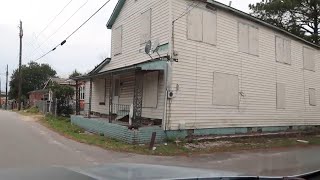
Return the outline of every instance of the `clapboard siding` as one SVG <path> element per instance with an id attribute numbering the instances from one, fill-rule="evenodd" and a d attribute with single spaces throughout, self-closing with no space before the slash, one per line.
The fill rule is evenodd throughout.
<path id="1" fill-rule="evenodd" d="M 315 60 L 316 68 L 315 72 L 303 70 L 303 47 L 308 46 L 291 38 L 278 33 L 273 30 L 238 17 L 228 12 L 218 9 L 217 12 L 217 45 L 211 45 L 190 40 L 187 40 L 187 15 L 175 22 L 174 43 L 175 50 L 179 52 L 179 62 L 173 63 L 172 82 L 172 88 L 179 84 L 179 90 L 175 91 L 176 95 L 171 101 L 168 110 L 169 118 L 168 120 L 170 129 L 177 129 L 179 124 L 184 122 L 187 128 L 243 127 L 262 126 L 301 125 L 313 125 L 320 124 L 320 86 L 319 51 L 315 51 L 316 56 Z M 235 75 L 239 77 L 239 91 L 243 92 L 244 96 L 239 96 L 239 107 L 221 106 L 213 105 L 212 97 L 213 85 L 213 72 L 217 72 Z M 256 56 L 240 52 L 238 52 L 238 21 L 256 26 L 259 30 L 259 55 Z M 275 35 L 291 39 L 291 65 L 276 62 L 275 53 Z M 276 82 L 281 83 L 285 83 L 286 91 L 286 109 L 276 109 Z M 183 0 L 174 0 L 172 4 L 173 19 L 177 18 L 181 14 L 186 10 L 190 2 Z M 308 88 L 316 88 L 317 106 L 310 106 Z M 199 7 L 204 7 L 204 4 L 200 4 Z"/>
<path id="2" fill-rule="evenodd" d="M 111 47 L 111 62 L 100 71 L 100 72 L 131 65 L 150 60 L 150 57 L 144 53 L 139 52 L 139 49 L 144 48 L 144 46 L 140 46 L 140 14 L 151 8 L 151 40 L 159 39 L 160 44 L 164 44 L 169 42 L 169 26 L 170 22 L 168 20 L 169 11 L 168 0 L 126 0 L 126 1 L 112 28 L 112 32 L 116 27 L 122 26 L 122 53 L 114 56 L 114 38 L 112 34 Z M 163 53 L 160 55 L 165 55 L 168 53 Z"/>

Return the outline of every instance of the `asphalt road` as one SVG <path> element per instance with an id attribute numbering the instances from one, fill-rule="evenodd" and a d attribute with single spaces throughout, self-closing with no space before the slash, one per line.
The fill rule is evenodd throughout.
<path id="1" fill-rule="evenodd" d="M 229 153 L 219 153 L 208 155 L 185 157 L 178 156 L 174 157 L 149 156 L 126 153 L 121 153 L 104 150 L 98 147 L 91 146 L 73 141 L 62 136 L 44 127 L 30 118 L 22 116 L 14 112 L 4 111 L 0 110 L 0 168 L 18 168 L 33 167 L 31 168 L 58 166 L 71 167 L 85 167 L 110 163 L 137 163 L 181 166 L 197 168 L 230 171 L 241 173 L 248 175 L 288 175 L 297 174 L 320 169 L 320 158 L 319 154 L 320 150 L 319 146 L 304 148 L 277 149 L 271 150 L 262 150 L 251 152 L 246 151 Z"/>

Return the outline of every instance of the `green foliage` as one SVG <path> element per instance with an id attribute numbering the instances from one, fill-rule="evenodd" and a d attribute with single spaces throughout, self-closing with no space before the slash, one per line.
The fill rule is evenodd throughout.
<path id="1" fill-rule="evenodd" d="M 56 75 L 56 71 L 51 68 L 48 64 L 39 64 L 35 62 L 29 62 L 28 65 L 22 65 L 22 70 L 21 68 L 22 76 L 22 98 L 23 100 L 27 99 L 28 95 L 27 93 L 34 90 L 41 89 L 42 89 L 46 81 L 51 77 Z M 18 84 L 19 80 L 18 78 L 19 76 L 18 69 L 15 69 L 11 77 L 11 80 L 9 84 L 10 87 L 9 96 L 12 99 L 17 99 L 18 95 Z"/>
<path id="2" fill-rule="evenodd" d="M 309 41 L 318 45 L 320 40 L 319 36 L 320 8 L 320 0 L 262 0 L 261 2 L 254 4 L 250 4 L 249 7 L 252 12 L 252 15 L 261 19 L 269 23 L 286 30 Z"/>
<path id="3" fill-rule="evenodd" d="M 58 99 L 57 100 L 57 114 L 60 115 L 66 116 L 70 116 L 73 112 L 71 101 L 73 97 L 74 93 L 74 89 L 72 87 L 64 85 L 60 85 L 56 83 L 53 83 L 50 87 L 50 88 L 53 93 L 54 98 Z"/>
<path id="4" fill-rule="evenodd" d="M 39 113 L 39 109 L 38 108 L 33 106 L 33 107 L 30 108 L 25 110 L 27 114 L 28 113 L 35 114 Z"/>
<path id="5" fill-rule="evenodd" d="M 79 76 L 83 75 L 75 69 L 69 76 L 69 79 Z"/>

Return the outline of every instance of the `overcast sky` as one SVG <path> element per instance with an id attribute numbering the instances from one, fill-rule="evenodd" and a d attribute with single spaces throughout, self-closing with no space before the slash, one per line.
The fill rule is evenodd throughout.
<path id="1" fill-rule="evenodd" d="M 20 18 L 23 22 L 24 35 L 23 38 L 23 65 L 37 58 L 59 43 L 85 20 L 107 0 L 12 0 L 2 0 L 0 3 L 0 74 L 2 89 L 4 91 L 5 72 L 6 64 L 9 64 L 9 74 L 18 67 L 19 33 L 18 26 Z M 111 31 L 106 28 L 106 23 L 112 12 L 117 0 L 111 0 L 106 6 L 83 27 L 75 34 L 71 37 L 65 45 L 37 62 L 50 64 L 57 72 L 60 77 L 66 77 L 75 69 L 83 73 L 87 72 L 100 62 L 106 57 L 110 56 L 110 47 Z M 232 7 L 236 8 L 245 12 L 249 12 L 248 4 L 257 2 L 260 0 L 233 0 Z M 69 4 L 60 15 L 55 17 L 68 2 Z M 229 0 L 217 0 L 228 5 Z"/>

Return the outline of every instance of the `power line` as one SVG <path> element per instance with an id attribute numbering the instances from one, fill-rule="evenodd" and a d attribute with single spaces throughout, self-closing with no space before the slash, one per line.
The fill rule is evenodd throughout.
<path id="1" fill-rule="evenodd" d="M 111 1 L 109 0 L 108 0 L 97 10 L 85 21 L 77 28 L 69 35 L 59 44 L 57 45 L 52 49 L 35 60 L 33 61 L 36 61 L 42 58 L 51 52 L 55 50 L 56 50 L 57 47 L 62 46 L 64 45 L 69 38 L 73 35 L 82 27 L 94 16 L 106 5 Z"/>
<path id="2" fill-rule="evenodd" d="M 173 23 L 181 18 L 187 14 L 193 9 L 199 5 L 200 4 L 200 0 L 196 5 L 194 5 L 195 1 L 193 1 L 192 4 L 191 4 L 187 7 L 186 11 L 182 13 L 179 17 L 174 20 L 173 19 Z"/>
<path id="3" fill-rule="evenodd" d="M 60 30 L 73 16 L 83 7 L 87 4 L 88 0 L 86 0 L 86 2 L 81 5 L 66 21 L 61 25 L 50 35 L 31 53 L 33 54 L 28 57 L 30 57 L 34 55 L 36 50 L 37 50 L 46 42 Z"/>
<path id="4" fill-rule="evenodd" d="M 55 21 L 55 20 L 64 10 L 73 0 L 70 0 L 60 11 L 46 26 L 44 29 L 40 31 L 40 32 L 36 37 L 37 39 L 40 35 L 41 34 L 48 28 L 51 23 Z"/>

